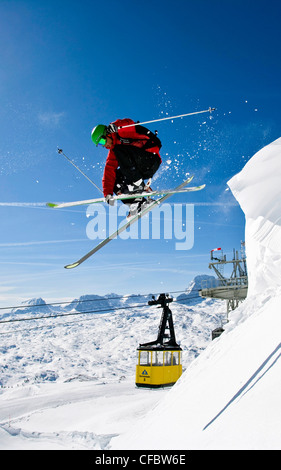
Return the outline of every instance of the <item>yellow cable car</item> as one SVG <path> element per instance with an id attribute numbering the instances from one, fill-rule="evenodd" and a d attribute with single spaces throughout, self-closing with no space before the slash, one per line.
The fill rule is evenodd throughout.
<path id="1" fill-rule="evenodd" d="M 147 349 L 140 347 L 138 349 L 138 363 L 136 367 L 136 385 L 139 387 L 156 387 L 169 386 L 174 384 L 182 374 L 181 355 L 181 348 L 177 349 L 158 348 L 152 349 L 153 348 Z"/>
<path id="2" fill-rule="evenodd" d="M 182 350 L 176 342 L 171 309 L 167 305 L 174 300 L 170 298 L 165 294 L 161 294 L 157 300 L 153 297 L 153 300 L 148 302 L 150 306 L 159 304 L 163 309 L 162 317 L 160 323 L 158 336 L 155 342 L 141 344 L 138 349 L 138 359 L 136 369 L 136 386 L 141 387 L 147 387 L 151 388 L 156 387 L 169 386 L 174 384 L 182 374 L 181 355 Z M 169 340 L 164 342 L 165 338 Z M 168 335 L 166 332 L 168 329 Z"/>

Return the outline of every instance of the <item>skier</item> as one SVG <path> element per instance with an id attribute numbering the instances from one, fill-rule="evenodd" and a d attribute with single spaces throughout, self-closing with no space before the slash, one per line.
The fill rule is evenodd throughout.
<path id="1" fill-rule="evenodd" d="M 145 184 L 144 180 L 150 180 L 158 169 L 161 163 L 161 158 L 159 153 L 161 146 L 161 142 L 157 135 L 127 117 L 126 119 L 119 119 L 111 123 L 107 126 L 100 124 L 95 127 L 92 131 L 92 139 L 96 146 L 100 145 L 109 150 L 105 166 L 102 180 L 104 197 L 107 203 L 112 205 L 114 203 L 113 194 L 136 193 L 150 190 L 149 181 Z M 127 216 L 140 212 L 147 201 L 146 198 L 136 198 L 129 203 L 130 207 L 130 212 Z"/>

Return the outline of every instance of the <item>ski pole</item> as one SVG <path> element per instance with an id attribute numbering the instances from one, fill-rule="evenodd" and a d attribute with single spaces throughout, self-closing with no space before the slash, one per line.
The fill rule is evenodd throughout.
<path id="1" fill-rule="evenodd" d="M 216 109 L 217 108 L 211 108 L 211 107 L 206 110 L 189 113 L 176 116 L 169 117 L 157 119 L 149 121 L 138 123 L 136 124 L 140 125 L 156 122 L 158 122 L 166 120 L 170 120 L 182 117 L 194 115 L 202 113 L 210 112 L 210 113 Z M 135 124 L 131 124 L 129 125 L 119 126 L 118 129 L 130 127 L 134 126 Z"/>
<path id="2" fill-rule="evenodd" d="M 103 192 L 88 176 L 76 165 L 74 163 L 68 156 L 64 154 L 63 150 L 58 148 L 58 153 L 63 155 L 80 173 L 93 185 L 103 194 Z"/>

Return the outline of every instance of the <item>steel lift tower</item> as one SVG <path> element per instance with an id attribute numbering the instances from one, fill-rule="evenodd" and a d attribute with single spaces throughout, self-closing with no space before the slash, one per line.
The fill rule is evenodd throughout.
<path id="1" fill-rule="evenodd" d="M 241 246 L 240 257 L 238 251 L 233 250 L 233 256 L 232 260 L 228 261 L 220 248 L 211 251 L 211 259 L 209 265 L 209 269 L 213 269 L 218 277 L 212 285 L 202 283 L 202 290 L 199 291 L 200 296 L 210 298 L 225 299 L 227 304 L 227 322 L 228 320 L 228 315 L 230 311 L 236 309 L 240 302 L 246 299 L 248 287 L 248 280 L 245 250 L 245 243 L 241 241 Z M 227 278 L 224 274 L 224 268 L 228 265 L 232 265 L 232 272 Z"/>

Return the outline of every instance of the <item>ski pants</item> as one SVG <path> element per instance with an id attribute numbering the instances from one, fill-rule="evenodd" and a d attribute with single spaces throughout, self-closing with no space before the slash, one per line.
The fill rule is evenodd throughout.
<path id="1" fill-rule="evenodd" d="M 119 164 L 119 167 L 116 173 L 116 177 L 115 188 L 117 184 L 121 186 L 131 184 L 141 179 L 150 179 L 156 172 L 160 165 L 161 161 L 158 155 L 153 153 L 131 145 L 116 145 L 113 149 Z"/>

